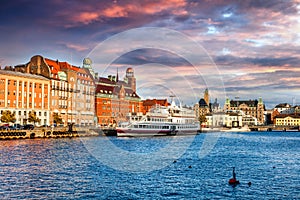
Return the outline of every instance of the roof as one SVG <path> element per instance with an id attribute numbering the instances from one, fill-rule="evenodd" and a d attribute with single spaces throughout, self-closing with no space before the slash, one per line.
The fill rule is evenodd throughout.
<path id="1" fill-rule="evenodd" d="M 206 102 L 202 97 L 199 101 L 199 107 L 208 107 L 207 103 Z"/>
<path id="2" fill-rule="evenodd" d="M 237 105 L 245 104 L 250 107 L 256 107 L 258 103 L 258 100 L 231 100 L 230 102 L 230 106 L 235 107 L 239 106 Z"/>
<path id="3" fill-rule="evenodd" d="M 46 58 L 44 58 L 45 61 L 49 66 L 52 74 L 57 74 L 58 72 L 59 70 L 60 72 L 60 68 L 58 60 L 56 61 Z"/>
<path id="4" fill-rule="evenodd" d="M 80 68 L 76 66 L 74 66 L 66 62 L 58 62 L 60 67 L 60 68 L 74 70 L 74 71 L 78 71 Z"/>
<path id="5" fill-rule="evenodd" d="M 103 83 L 109 84 L 116 85 L 116 82 L 104 77 L 100 77 L 98 80 L 100 84 Z"/>
<path id="6" fill-rule="evenodd" d="M 292 106 L 290 104 L 286 103 L 281 103 L 277 105 L 276 104 L 275 108 L 289 108 Z"/>
<path id="7" fill-rule="evenodd" d="M 275 118 L 285 118 L 289 117 L 294 118 L 300 118 L 300 114 L 298 113 L 294 114 L 280 114 L 274 117 Z"/>
<path id="8" fill-rule="evenodd" d="M 111 94 L 118 95 L 121 89 L 121 87 L 116 85 L 110 85 L 98 84 L 96 87 L 95 93 L 98 94 L 96 93 L 105 94 Z M 140 98 L 133 90 L 128 88 L 123 88 L 125 89 L 125 93 L 126 97 L 139 98 Z"/>
<path id="9" fill-rule="evenodd" d="M 0 74 L 7 75 L 16 76 L 29 78 L 36 79 L 45 80 L 49 80 L 49 79 L 43 76 L 39 75 L 38 75 L 27 73 L 20 72 L 7 70 L 0 70 Z"/>
<path id="10" fill-rule="evenodd" d="M 145 99 L 147 100 L 143 100 L 143 106 L 152 106 L 157 104 L 161 105 L 165 105 L 168 104 L 167 99 Z"/>

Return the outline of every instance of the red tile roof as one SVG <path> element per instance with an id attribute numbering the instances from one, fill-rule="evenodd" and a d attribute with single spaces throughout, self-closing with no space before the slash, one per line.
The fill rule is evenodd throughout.
<path id="1" fill-rule="evenodd" d="M 47 58 L 45 58 L 46 63 L 50 66 L 50 69 L 52 74 L 57 74 L 60 69 L 59 62 L 57 61 L 51 60 Z"/>

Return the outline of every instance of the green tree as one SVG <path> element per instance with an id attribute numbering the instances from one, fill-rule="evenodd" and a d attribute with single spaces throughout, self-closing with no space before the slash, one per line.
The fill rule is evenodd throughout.
<path id="1" fill-rule="evenodd" d="M 2 122 L 7 123 L 11 122 L 14 123 L 16 121 L 15 114 L 8 110 L 7 111 L 3 111 L 2 114 L 1 118 L 0 119 Z"/>
<path id="2" fill-rule="evenodd" d="M 33 122 L 34 124 L 41 121 L 36 115 L 36 112 L 32 111 L 29 112 L 28 122 Z"/>
<path id="3" fill-rule="evenodd" d="M 61 116 L 57 114 L 59 113 L 53 113 L 53 122 L 57 124 L 62 124 L 63 122 L 61 117 L 59 117 Z"/>

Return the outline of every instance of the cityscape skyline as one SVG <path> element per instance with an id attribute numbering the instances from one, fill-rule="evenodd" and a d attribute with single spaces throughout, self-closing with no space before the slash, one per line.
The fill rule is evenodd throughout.
<path id="1" fill-rule="evenodd" d="M 0 62 L 0 66 L 24 64 L 34 55 L 41 55 L 57 60 L 66 61 L 73 65 L 82 66 L 82 60 L 90 55 L 99 44 L 113 36 L 130 29 L 150 27 L 167 28 L 184 34 L 201 46 L 216 65 L 223 82 L 216 81 L 215 85 L 208 85 L 211 92 L 216 91 L 212 98 L 218 98 L 220 103 L 224 105 L 225 97 L 217 96 L 222 88 L 219 84 L 224 85 L 226 95 L 231 99 L 238 96 L 242 99 L 255 99 L 262 97 L 268 109 L 280 103 L 296 103 L 300 99 L 299 92 L 300 84 L 299 80 L 300 22 L 298 18 L 300 10 L 300 1 L 296 0 L 284 1 L 189 1 L 182 0 L 162 1 L 77 1 L 67 2 L 59 0 L 47 2 L 14 0 L 3 2 L 1 8 L 0 42 Z M 159 90 L 164 97 L 168 97 L 176 85 L 175 93 L 182 94 L 180 98 L 184 103 L 192 104 L 198 101 L 207 86 L 198 80 L 201 74 L 195 74 L 190 63 L 178 54 L 160 49 L 137 49 L 122 55 L 112 63 L 110 69 L 97 61 L 92 65 L 99 75 L 117 73 L 117 67 L 121 71 L 126 67 L 133 66 L 137 79 L 137 93 L 145 99 L 150 97 Z M 190 86 L 196 95 L 193 99 L 187 96 L 185 84 L 175 84 L 180 81 L 184 83 L 189 79 Z M 154 89 L 151 85 L 154 81 L 159 82 Z M 182 45 L 180 40 L 177 45 Z M 194 52 L 197 57 L 199 52 Z M 213 76 L 217 72 L 211 72 Z"/>

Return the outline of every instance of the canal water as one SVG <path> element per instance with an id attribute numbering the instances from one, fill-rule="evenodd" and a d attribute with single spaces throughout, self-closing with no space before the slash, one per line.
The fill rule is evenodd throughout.
<path id="1" fill-rule="evenodd" d="M 250 132 L 248 133 L 218 133 L 200 134 L 196 136 L 140 138 L 95 137 L 48 139 L 7 140 L 0 141 L 0 199 L 300 199 L 300 132 Z M 236 176 L 241 183 L 234 187 L 229 185 L 228 181 L 232 176 L 232 167 L 235 167 Z"/>

